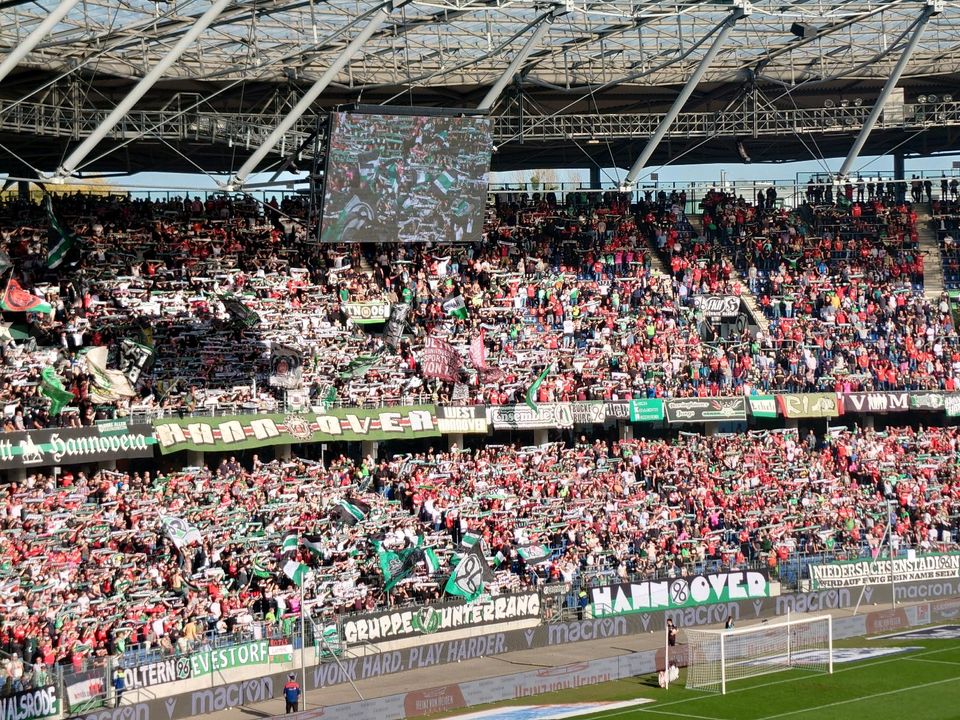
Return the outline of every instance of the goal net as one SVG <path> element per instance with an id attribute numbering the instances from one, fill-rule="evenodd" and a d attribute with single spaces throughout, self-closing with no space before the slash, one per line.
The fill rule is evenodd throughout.
<path id="1" fill-rule="evenodd" d="M 693 689 L 725 693 L 728 682 L 794 668 L 801 668 L 817 672 L 832 673 L 832 619 L 829 615 L 762 624 L 740 629 L 724 630 L 687 629 L 688 649 L 688 663 L 686 686 Z"/>

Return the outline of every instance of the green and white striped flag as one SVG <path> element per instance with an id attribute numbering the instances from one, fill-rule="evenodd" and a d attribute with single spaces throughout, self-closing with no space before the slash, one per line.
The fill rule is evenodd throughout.
<path id="1" fill-rule="evenodd" d="M 550 547 L 542 545 L 528 545 L 518 549 L 518 553 L 528 565 L 536 565 L 549 561 L 552 554 Z"/>
<path id="2" fill-rule="evenodd" d="M 288 560 L 283 567 L 284 574 L 294 582 L 299 588 L 304 583 L 309 573 L 309 569 L 305 564 L 292 560 Z"/>
<path id="3" fill-rule="evenodd" d="M 441 564 L 433 549 L 427 547 L 423 552 L 424 561 L 429 574 L 433 575 L 440 570 Z"/>
<path id="4" fill-rule="evenodd" d="M 346 520 L 354 523 L 363 521 L 367 515 L 367 511 L 362 507 L 357 504 L 352 503 L 342 498 L 338 503 L 338 506 L 341 510 L 341 516 Z"/>
<path id="5" fill-rule="evenodd" d="M 435 178 L 434 183 L 437 188 L 444 194 L 448 193 L 454 184 L 455 178 L 448 171 L 443 171 Z"/>
<path id="6" fill-rule="evenodd" d="M 252 561 L 251 571 L 254 576 L 262 579 L 271 577 L 271 573 L 263 566 L 262 561 L 256 559 Z"/>
<path id="7" fill-rule="evenodd" d="M 449 316 L 459 319 L 466 319 L 468 316 L 468 311 L 464 299 L 462 295 L 452 295 L 444 300 L 442 307 L 445 313 Z"/>
<path id="8" fill-rule="evenodd" d="M 460 545 L 465 548 L 471 548 L 475 544 L 481 540 L 481 535 L 474 533 L 465 533 L 462 537 Z"/>
<path id="9" fill-rule="evenodd" d="M 50 195 L 46 194 L 44 198 L 44 204 L 50 228 L 48 234 L 48 248 L 46 265 L 48 269 L 57 269 L 63 264 L 74 249 L 79 247 L 78 237 L 65 229 L 59 221 L 54 212 Z"/>
<path id="10" fill-rule="evenodd" d="M 298 548 L 298 536 L 295 534 L 289 534 L 284 539 L 282 545 L 282 553 L 285 554 L 295 552 Z"/>
<path id="11" fill-rule="evenodd" d="M 303 535 L 302 542 L 305 548 L 316 555 L 322 555 L 324 551 L 323 548 L 321 535 Z"/>

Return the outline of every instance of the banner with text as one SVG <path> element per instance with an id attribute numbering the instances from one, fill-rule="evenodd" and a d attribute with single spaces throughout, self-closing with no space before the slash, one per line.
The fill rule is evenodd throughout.
<path id="1" fill-rule="evenodd" d="M 579 401 L 571 403 L 574 424 L 603 424 L 606 420 L 606 408 L 603 401 Z"/>
<path id="2" fill-rule="evenodd" d="M 664 402 L 667 421 L 671 423 L 693 423 L 735 421 L 746 421 L 746 401 L 744 397 L 719 397 L 717 398 L 687 398 L 669 399 Z"/>
<path id="3" fill-rule="evenodd" d="M 193 654 L 162 659 L 152 662 L 124 668 L 124 677 L 127 690 L 134 690 L 198 677 L 239 667 L 269 664 L 271 660 L 269 641 L 264 640 L 198 652 Z"/>
<path id="4" fill-rule="evenodd" d="M 775 397 L 771 395 L 748 396 L 749 407 L 751 415 L 755 417 L 770 418 L 777 418 L 777 406 Z"/>
<path id="5" fill-rule="evenodd" d="M 323 414 L 230 416 L 217 418 L 169 418 L 154 420 L 154 427 L 161 452 L 165 454 L 183 450 L 202 451 L 228 451 L 261 447 L 270 445 L 340 441 L 377 441 L 440 436 L 434 405 L 423 405 L 373 409 L 332 409 Z"/>
<path id="6" fill-rule="evenodd" d="M 0 698 L 0 716 L 5 720 L 33 720 L 60 715 L 60 704 L 54 684 L 11 694 Z"/>
<path id="7" fill-rule="evenodd" d="M 342 307 L 344 314 L 352 320 L 356 325 L 375 324 L 381 324 L 386 322 L 390 316 L 391 306 L 389 303 L 380 301 L 370 301 L 366 302 L 353 302 L 343 303 Z"/>
<path id="8" fill-rule="evenodd" d="M 923 556 L 912 559 L 894 559 L 892 569 L 890 560 L 861 560 L 810 566 L 810 575 L 814 589 L 833 589 L 859 587 L 865 585 L 884 584 L 892 581 L 901 582 L 960 578 L 960 554 L 944 554 Z"/>
<path id="9" fill-rule="evenodd" d="M 112 460 L 151 457 L 156 440 L 149 424 L 128 425 L 125 421 L 108 421 L 91 427 L 75 428 L 66 428 L 0 433 L 0 469 L 4 469 L 99 462 Z"/>
<path id="10" fill-rule="evenodd" d="M 493 406 L 488 409 L 489 417 L 495 429 L 532 429 L 571 428 L 574 422 L 572 409 L 570 403 L 540 403 L 535 411 L 525 404 L 502 406 Z"/>
<path id="11" fill-rule="evenodd" d="M 731 571 L 679 578 L 619 584 L 590 588 L 590 598 L 594 617 L 682 608 L 758 598 L 770 597 L 770 587 L 766 573 L 754 571 Z"/>
<path id="12" fill-rule="evenodd" d="M 817 418 L 836 417 L 843 414 L 842 404 L 835 393 L 809 393 L 805 394 L 786 394 L 776 396 L 781 414 L 787 418 Z"/>
<path id="13" fill-rule="evenodd" d="M 629 406 L 630 418 L 631 422 L 659 422 L 664 420 L 664 404 L 662 400 L 654 398 L 655 399 L 649 399 L 631 400 Z"/>
<path id="14" fill-rule="evenodd" d="M 843 409 L 845 413 L 880 413 L 905 412 L 910 409 L 909 392 L 861 392 L 859 393 L 851 393 L 843 395 Z"/>
<path id="15" fill-rule="evenodd" d="M 437 406 L 437 419 L 439 431 L 443 434 L 486 434 L 488 430 L 488 425 L 485 406 Z"/>
<path id="16" fill-rule="evenodd" d="M 381 642 L 466 628 L 492 625 L 521 620 L 539 619 L 540 611 L 539 593 L 528 592 L 495 597 L 466 604 L 446 603 L 350 617 L 343 621 L 343 636 L 346 643 L 371 642 Z M 497 628 L 483 628 L 492 632 Z"/>

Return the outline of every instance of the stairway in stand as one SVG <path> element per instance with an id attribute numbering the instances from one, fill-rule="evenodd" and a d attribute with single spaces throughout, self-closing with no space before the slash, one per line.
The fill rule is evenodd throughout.
<path id="1" fill-rule="evenodd" d="M 914 205 L 917 216 L 917 227 L 919 247 L 924 263 L 924 295 L 929 300 L 937 300 L 944 289 L 944 284 L 942 258 L 937 232 L 933 226 L 930 205 L 926 203 L 919 203 Z"/>

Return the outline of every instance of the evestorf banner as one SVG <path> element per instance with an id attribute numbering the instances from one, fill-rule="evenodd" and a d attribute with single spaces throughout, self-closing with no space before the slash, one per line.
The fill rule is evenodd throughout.
<path id="1" fill-rule="evenodd" d="M 165 454 L 184 450 L 201 451 L 227 451 L 275 445 L 332 441 L 379 441 L 393 439 L 405 439 L 440 436 L 435 407 L 431 405 L 372 409 L 332 409 L 323 414 L 285 415 L 250 415 L 215 418 L 169 418 L 154 420 L 154 427 L 161 452 Z"/>
<path id="2" fill-rule="evenodd" d="M 534 619 L 539 621 L 540 609 L 539 593 L 529 592 L 502 596 L 467 604 L 440 604 L 353 617 L 343 622 L 343 638 L 349 643 L 393 640 L 471 627 L 488 626 L 512 621 Z M 491 631 L 497 628 L 484 628 Z"/>
<path id="3" fill-rule="evenodd" d="M 591 588 L 590 593 L 594 617 L 599 617 L 657 610 L 674 609 L 742 600 L 769 597 L 770 587 L 766 573 L 754 571 L 731 571 L 672 579 L 619 584 Z"/>
<path id="4" fill-rule="evenodd" d="M 894 560 L 892 569 L 890 560 L 875 561 L 871 560 L 862 560 L 810 566 L 810 575 L 814 589 L 832 589 L 858 587 L 868 585 L 890 583 L 892 570 L 892 580 L 899 582 L 907 582 L 940 579 L 954 579 L 960 577 L 960 554 L 945 554 Z"/>
<path id="5" fill-rule="evenodd" d="M 76 428 L 63 428 L 3 433 L 0 437 L 0 469 L 88 463 L 120 459 L 152 457 L 156 440 L 153 435 L 153 428 L 147 424 L 128 425 L 125 421 L 110 421 L 92 427 Z"/>

